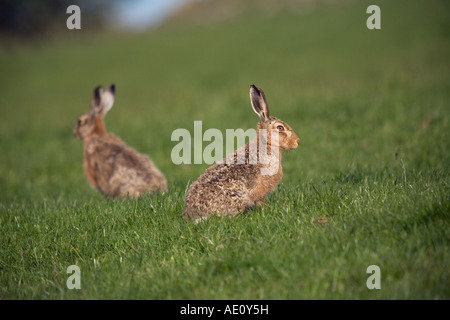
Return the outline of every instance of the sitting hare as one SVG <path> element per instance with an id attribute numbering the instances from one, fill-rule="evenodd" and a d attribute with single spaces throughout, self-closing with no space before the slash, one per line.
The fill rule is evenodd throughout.
<path id="1" fill-rule="evenodd" d="M 270 116 L 269 109 L 263 90 L 253 85 L 250 88 L 250 98 L 253 109 L 259 116 L 260 120 L 257 126 L 256 138 L 219 162 L 207 169 L 188 189 L 185 200 L 185 210 L 183 214 L 185 219 L 191 218 L 195 221 L 213 215 L 222 215 L 233 216 L 265 201 L 266 196 L 275 189 L 282 177 L 281 156 L 281 149 L 295 149 L 299 145 L 300 139 L 288 124 L 274 117 Z"/>
<path id="2" fill-rule="evenodd" d="M 74 135 L 78 138 L 84 140 L 84 170 L 91 185 L 110 197 L 137 197 L 142 194 L 146 193 L 150 193 L 156 190 L 167 191 L 167 184 L 164 176 L 150 159 L 145 155 L 139 153 L 134 149 L 126 145 L 122 140 L 107 132 L 103 119 L 105 115 L 111 108 L 114 102 L 115 86 L 112 85 L 105 90 L 99 86 L 94 90 L 91 105 L 91 110 L 85 114 L 79 117 L 77 125 L 74 129 Z"/>

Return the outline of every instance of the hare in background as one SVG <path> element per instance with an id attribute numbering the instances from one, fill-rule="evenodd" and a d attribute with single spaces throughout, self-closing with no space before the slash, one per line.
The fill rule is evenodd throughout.
<path id="1" fill-rule="evenodd" d="M 269 108 L 263 90 L 253 84 L 250 88 L 250 98 L 253 110 L 259 115 L 260 120 L 257 126 L 256 138 L 227 157 L 209 168 L 191 185 L 186 194 L 184 218 L 196 220 L 213 215 L 222 215 L 233 216 L 265 201 L 266 196 L 275 189 L 282 178 L 281 155 L 282 149 L 295 149 L 299 145 L 300 139 L 288 124 L 275 117 L 270 116 Z"/>
<path id="2" fill-rule="evenodd" d="M 106 89 L 98 86 L 93 93 L 90 111 L 79 117 L 74 133 L 76 137 L 84 141 L 84 170 L 91 185 L 99 190 L 104 194 L 111 197 L 135 197 L 158 190 L 167 191 L 167 183 L 165 177 L 148 156 L 139 153 L 113 134 L 107 132 L 104 122 L 104 116 L 113 107 L 115 92 L 115 86 L 111 85 Z"/>

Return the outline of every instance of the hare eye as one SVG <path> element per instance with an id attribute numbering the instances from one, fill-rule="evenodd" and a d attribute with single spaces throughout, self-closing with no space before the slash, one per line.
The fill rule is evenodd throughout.
<path id="1" fill-rule="evenodd" d="M 278 125 L 277 128 L 279 131 L 284 131 L 284 127 L 282 125 Z"/>
<path id="2" fill-rule="evenodd" d="M 77 123 L 79 127 L 80 126 L 82 125 L 82 120 L 80 119 L 79 118 Z"/>

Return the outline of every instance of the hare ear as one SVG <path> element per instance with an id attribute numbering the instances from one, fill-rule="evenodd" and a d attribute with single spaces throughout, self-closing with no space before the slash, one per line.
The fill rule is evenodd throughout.
<path id="1" fill-rule="evenodd" d="M 114 103 L 115 93 L 115 86 L 116 85 L 112 84 L 108 87 L 108 89 L 103 92 L 101 99 L 101 105 L 102 111 L 103 113 L 107 113 L 112 107 Z"/>
<path id="2" fill-rule="evenodd" d="M 94 89 L 93 96 L 91 102 L 91 109 L 96 113 L 106 114 L 112 107 L 114 103 L 115 88 L 114 84 L 112 84 L 105 90 L 100 86 L 99 86 Z"/>
<path id="3" fill-rule="evenodd" d="M 93 94 L 91 101 L 91 109 L 94 111 L 99 111 L 101 102 L 101 94 L 103 90 L 101 86 L 99 86 L 94 89 Z"/>
<path id="4" fill-rule="evenodd" d="M 262 89 L 254 85 L 251 85 L 250 90 L 250 96 L 252 107 L 255 113 L 259 115 L 261 122 L 266 122 L 269 120 L 270 116 L 269 108 L 266 100 L 265 95 Z"/>

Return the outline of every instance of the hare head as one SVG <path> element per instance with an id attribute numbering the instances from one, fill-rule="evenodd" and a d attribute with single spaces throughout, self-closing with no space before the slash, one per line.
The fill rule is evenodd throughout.
<path id="1" fill-rule="evenodd" d="M 93 96 L 91 102 L 91 107 L 90 111 L 79 117 L 78 120 L 77 125 L 74 129 L 74 134 L 77 138 L 81 139 L 85 139 L 85 138 L 95 134 L 101 134 L 106 133 L 106 130 L 103 119 L 105 115 L 112 107 L 114 103 L 115 89 L 115 85 L 111 84 L 106 90 L 99 86 L 94 89 Z"/>
<path id="2" fill-rule="evenodd" d="M 272 145 L 272 147 L 279 147 L 282 149 L 293 149 L 297 148 L 300 142 L 300 139 L 289 125 L 283 121 L 270 115 L 268 104 L 262 89 L 254 85 L 250 86 L 250 98 L 253 110 L 260 118 L 257 128 L 257 137 L 260 137 L 260 130 L 266 130 L 268 143 Z M 270 139 L 274 133 L 278 135 L 278 139 Z"/>

